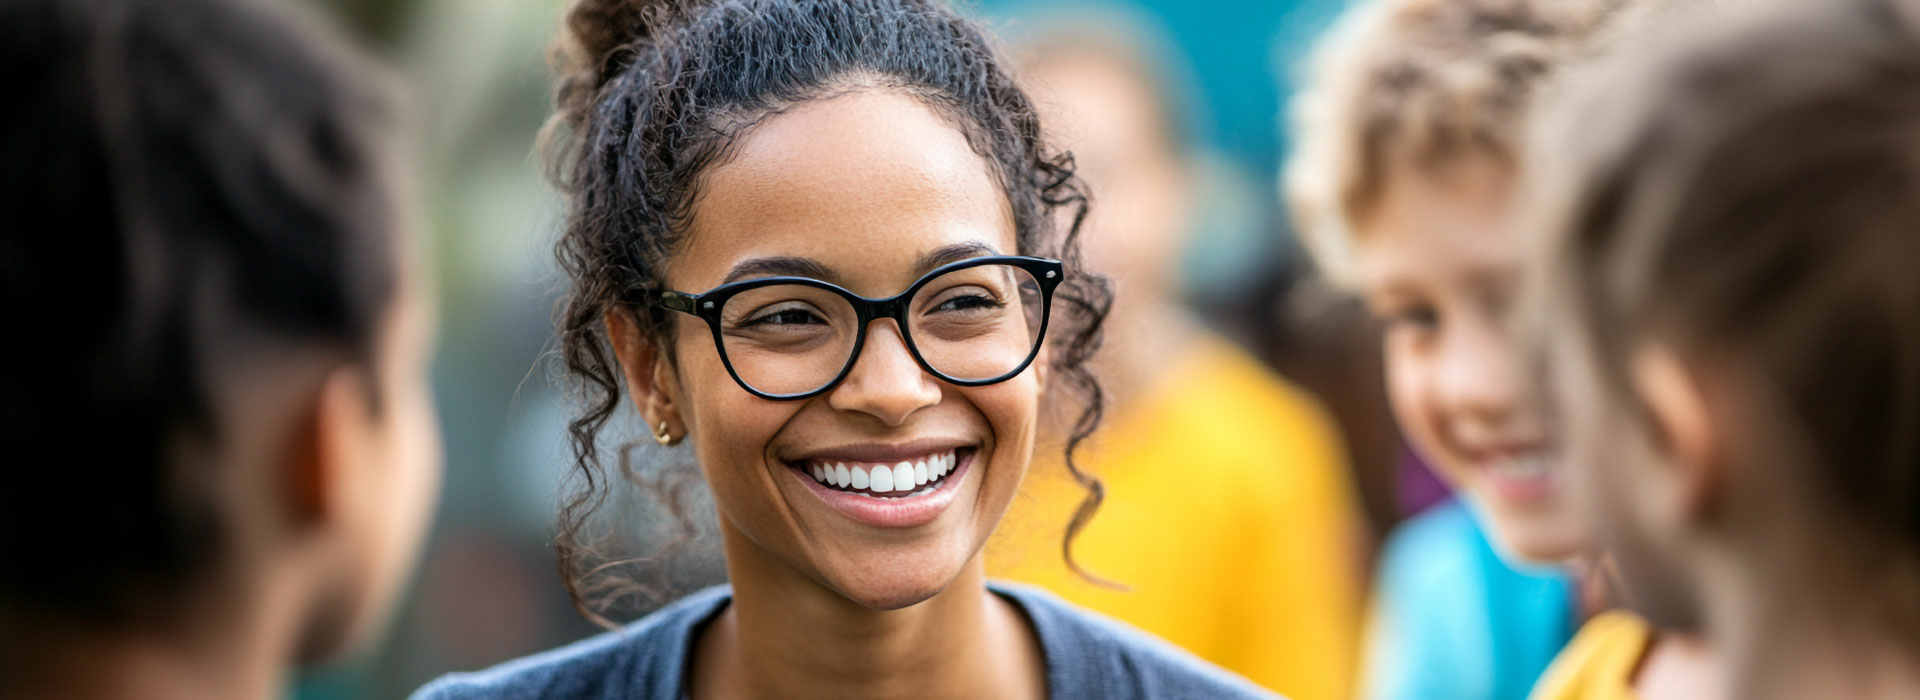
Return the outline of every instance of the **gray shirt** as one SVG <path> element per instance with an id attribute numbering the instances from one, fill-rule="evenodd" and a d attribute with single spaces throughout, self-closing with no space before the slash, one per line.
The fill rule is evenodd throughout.
<path id="1" fill-rule="evenodd" d="M 449 674 L 416 691 L 414 700 L 568 699 L 573 700 L 678 700 L 684 698 L 690 648 L 699 630 L 731 602 L 731 588 L 719 586 L 696 593 L 620 630 L 478 672 Z M 1277 696 L 1167 643 L 1121 623 L 1073 607 L 1046 592 L 1030 587 L 993 583 L 989 589 L 1015 605 L 1032 623 L 1044 654 L 1049 695 L 1056 700 L 1121 700 L 1155 698 L 1273 698 Z"/>

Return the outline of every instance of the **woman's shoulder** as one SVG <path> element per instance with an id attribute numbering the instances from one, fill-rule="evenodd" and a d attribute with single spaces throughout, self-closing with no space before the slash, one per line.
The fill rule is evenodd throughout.
<path id="1" fill-rule="evenodd" d="M 995 583 L 992 590 L 1021 608 L 1035 628 L 1045 655 L 1049 687 L 1055 700 L 1074 700 L 1080 698 L 1273 698 L 1277 696 L 1186 651 L 1121 622 L 1073 606 L 1040 589 L 1016 584 Z"/>
<path id="2" fill-rule="evenodd" d="M 501 698 L 527 699 L 560 698 L 589 700 L 681 698 L 686 655 L 694 630 L 711 619 L 731 601 L 731 589 L 720 585 L 688 596 L 628 626 L 562 647 L 508 662 L 482 671 L 447 674 L 414 692 L 412 700 L 477 700 Z"/>

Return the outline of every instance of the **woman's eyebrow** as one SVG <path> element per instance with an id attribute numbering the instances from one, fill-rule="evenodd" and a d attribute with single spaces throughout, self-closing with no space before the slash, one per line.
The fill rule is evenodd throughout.
<path id="1" fill-rule="evenodd" d="M 1000 254 L 995 248 L 982 242 L 971 241 L 946 246 L 932 251 L 920 257 L 916 265 L 916 271 L 923 273 L 944 264 L 975 257 Z"/>
<path id="2" fill-rule="evenodd" d="M 726 284 L 743 278 L 771 276 L 800 276 L 831 282 L 837 282 L 837 276 L 831 269 L 819 262 L 809 258 L 795 257 L 763 257 L 747 259 L 735 265 L 720 284 Z M 999 254 L 995 248 L 982 242 L 973 241 L 945 246 L 934 250 L 920 257 L 916 264 L 916 271 L 925 272 L 941 265 L 978 256 Z"/>
<path id="3" fill-rule="evenodd" d="M 745 260 L 735 265 L 721 283 L 725 284 L 747 277 L 780 276 L 799 276 L 831 282 L 836 281 L 837 277 L 828 267 L 812 259 L 796 257 L 764 257 Z"/>

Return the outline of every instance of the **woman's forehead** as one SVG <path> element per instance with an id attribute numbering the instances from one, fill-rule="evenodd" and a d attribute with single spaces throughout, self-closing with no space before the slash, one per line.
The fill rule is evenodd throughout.
<path id="1" fill-rule="evenodd" d="M 794 258 L 814 261 L 838 274 L 850 285 L 891 282 L 876 277 L 908 273 L 925 256 L 954 245 L 979 244 L 1001 253 L 1016 253 L 1011 210 L 985 159 L 972 150 L 961 131 L 915 98 L 884 92 L 859 92 L 803 104 L 771 117 L 742 136 L 728 160 L 705 174 L 685 241 L 669 270 L 669 285 L 699 290 L 722 283 L 741 262 L 757 258 Z"/>

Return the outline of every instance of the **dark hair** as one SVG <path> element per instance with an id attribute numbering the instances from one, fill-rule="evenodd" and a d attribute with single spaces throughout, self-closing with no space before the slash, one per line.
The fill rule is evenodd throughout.
<path id="1" fill-rule="evenodd" d="M 1920 558 L 1920 271 L 1920 22 L 1920 3 L 1882 0 L 1836 0 L 1746 17 L 1642 49 L 1566 104 L 1542 136 L 1535 229 L 1550 232 L 1541 279 L 1553 317 L 1570 318 L 1608 391 L 1618 400 L 1632 396 L 1629 367 L 1634 346 L 1652 337 L 1670 343 L 1691 362 L 1729 353 L 1755 369 L 1755 388 L 1776 394 L 1815 463 L 1801 477 L 1880 546 Z"/>
<path id="2" fill-rule="evenodd" d="M 662 288 L 662 270 L 691 214 L 701 173 L 727 157 L 729 148 L 751 124 L 796 104 L 834 92 L 865 89 L 895 90 L 914 97 L 957 124 L 974 150 L 989 161 L 1014 215 L 1019 253 L 1063 258 L 1070 270 L 1057 293 L 1053 365 L 1066 387 L 1086 400 L 1066 442 L 1067 467 L 1088 493 L 1069 525 L 1062 551 L 1072 565 L 1071 541 L 1099 505 L 1103 492 L 1098 480 L 1076 467 L 1071 455 L 1098 423 L 1102 407 L 1100 387 L 1086 366 L 1110 302 L 1104 280 L 1080 267 L 1077 237 L 1087 200 L 1068 157 L 1047 148 L 1035 112 L 983 31 L 934 0 L 716 0 L 704 2 L 649 2 L 642 0 L 581 0 L 571 11 L 555 57 L 559 79 L 548 152 L 555 178 L 568 200 L 565 229 L 556 252 L 573 285 L 558 320 L 562 360 L 584 395 L 584 411 L 569 424 L 578 487 L 562 503 L 556 547 L 558 562 L 576 606 L 593 618 L 584 572 L 593 544 L 582 540 L 583 525 L 607 497 L 608 484 L 597 438 L 620 404 L 619 376 L 602 319 L 607 312 L 630 313 L 656 343 L 664 339 L 665 318 L 651 307 L 623 303 Z M 630 480 L 637 478 L 628 461 L 629 444 L 620 451 L 620 471 Z"/>
<path id="3" fill-rule="evenodd" d="M 374 332 L 396 285 L 396 211 L 380 160 L 393 106 L 386 88 L 363 82 L 367 68 L 293 17 L 260 5 L 228 0 L 10 0 L 0 6 L 0 92 L 11 98 L 0 116 L 0 302 L 7 314 L 9 370 L 0 386 L 0 449 L 8 466 L 0 509 L 0 629 L 11 614 L 57 615 L 112 624 L 163 610 L 225 551 L 229 530 L 219 493 L 230 474 L 216 456 L 231 434 L 229 394 L 246 400 L 241 371 L 280 365 L 291 347 L 369 363 Z"/>

